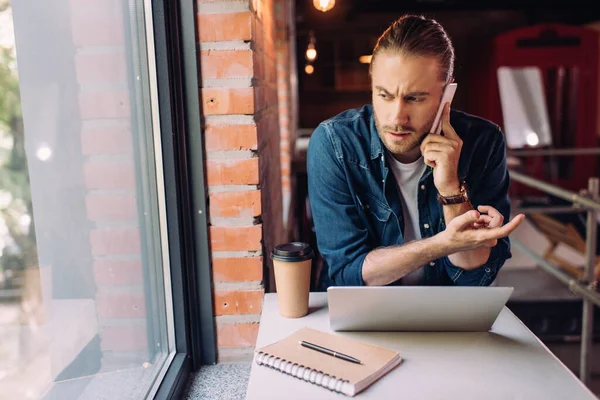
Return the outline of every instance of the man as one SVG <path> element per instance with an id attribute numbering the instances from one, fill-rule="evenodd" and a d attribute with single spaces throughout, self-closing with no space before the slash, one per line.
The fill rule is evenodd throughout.
<path id="1" fill-rule="evenodd" d="M 509 223 L 510 207 L 508 195 L 509 177 L 506 165 L 504 137 L 498 126 L 480 118 L 450 109 L 445 103 L 442 119 L 442 135 L 429 134 L 445 87 L 453 78 L 454 51 L 451 41 L 442 27 L 434 20 L 418 16 L 404 16 L 392 24 L 377 41 L 371 63 L 372 105 L 347 111 L 320 124 L 311 137 L 307 158 L 309 198 L 316 231 L 318 248 L 325 262 L 321 279 L 322 290 L 331 285 L 357 286 L 366 285 L 489 285 L 505 261 L 511 256 L 508 236 L 525 217 L 519 214 Z"/>

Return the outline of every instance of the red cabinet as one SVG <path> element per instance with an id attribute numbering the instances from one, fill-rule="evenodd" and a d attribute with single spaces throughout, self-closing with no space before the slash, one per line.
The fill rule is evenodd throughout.
<path id="1" fill-rule="evenodd" d="M 552 135 L 553 148 L 587 148 L 599 146 L 596 132 L 600 129 L 598 125 L 600 86 L 600 31 L 574 26 L 555 24 L 544 24 L 509 31 L 496 37 L 493 42 L 488 67 L 484 79 L 482 92 L 487 93 L 482 100 L 480 112 L 485 117 L 502 126 L 503 122 L 496 71 L 503 66 L 519 68 L 529 66 L 538 67 L 541 71 Z M 585 188 L 589 177 L 598 175 L 599 155 L 548 157 L 536 156 L 523 157 L 520 170 L 529 175 L 574 191 Z M 511 190 L 520 194 L 534 193 L 515 184 Z"/>

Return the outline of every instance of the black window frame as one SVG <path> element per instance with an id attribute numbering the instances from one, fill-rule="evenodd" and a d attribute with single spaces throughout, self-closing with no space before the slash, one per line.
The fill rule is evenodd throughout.
<path id="1" fill-rule="evenodd" d="M 165 399 L 180 398 L 186 386 L 190 372 L 195 371 L 202 365 L 216 363 L 216 345 L 213 313 L 206 202 L 203 144 L 201 132 L 201 111 L 199 84 L 198 52 L 196 30 L 196 6 L 193 0 L 172 1 L 164 0 L 152 0 L 153 17 L 162 149 L 163 155 L 167 220 L 175 328 L 176 354 L 155 395 L 155 399 Z"/>

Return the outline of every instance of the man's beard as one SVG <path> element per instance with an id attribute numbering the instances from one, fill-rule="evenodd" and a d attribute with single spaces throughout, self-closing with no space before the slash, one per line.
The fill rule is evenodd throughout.
<path id="1" fill-rule="evenodd" d="M 413 126 L 407 125 L 394 126 L 386 125 L 381 125 L 374 110 L 375 123 L 379 136 L 387 150 L 394 155 L 403 155 L 409 153 L 419 147 L 429 132 L 433 123 L 435 116 L 426 124 L 427 129 L 420 133 Z M 384 133 L 387 132 L 410 132 L 410 137 L 404 140 L 397 142 L 391 142 L 389 136 Z"/>

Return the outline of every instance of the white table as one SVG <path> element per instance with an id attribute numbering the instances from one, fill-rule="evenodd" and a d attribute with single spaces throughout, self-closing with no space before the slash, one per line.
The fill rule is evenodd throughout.
<path id="1" fill-rule="evenodd" d="M 597 399 L 594 395 L 586 388 L 506 306 L 489 332 L 450 333 L 382 332 L 336 332 L 339 334 L 398 351 L 405 362 L 355 397 L 374 399 L 487 399 L 559 400 Z M 247 391 L 247 399 L 344 399 L 344 396 L 277 371 L 253 363 Z M 305 326 L 330 332 L 326 293 L 311 293 L 309 316 L 297 319 L 285 319 L 278 315 L 276 294 L 266 294 L 264 302 L 257 342 L 257 348 L 270 344 Z"/>

